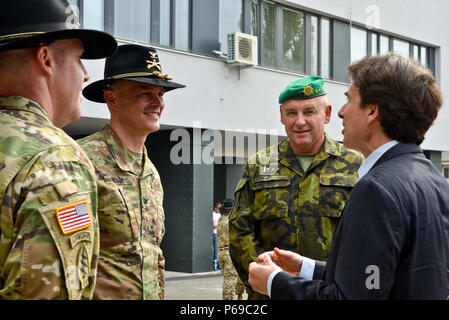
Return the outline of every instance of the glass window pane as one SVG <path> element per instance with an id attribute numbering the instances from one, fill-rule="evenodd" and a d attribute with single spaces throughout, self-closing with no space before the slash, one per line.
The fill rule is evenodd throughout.
<path id="1" fill-rule="evenodd" d="M 374 33 L 372 33 L 371 36 L 371 55 L 377 55 L 378 51 L 378 35 Z"/>
<path id="2" fill-rule="evenodd" d="M 161 45 L 170 46 L 170 29 L 171 15 L 170 17 L 171 11 L 170 13 L 171 7 L 171 1 L 160 1 L 160 16 L 159 21 L 160 23 L 159 42 Z"/>
<path id="3" fill-rule="evenodd" d="M 313 75 L 317 75 L 318 73 L 318 19 L 316 16 L 312 16 L 311 19 L 310 34 L 311 32 L 311 74 Z"/>
<path id="4" fill-rule="evenodd" d="M 242 4 L 242 0 L 220 0 L 219 7 L 219 41 L 221 45 L 221 52 L 227 52 L 227 34 L 233 32 L 242 32 L 242 17 L 243 11 Z"/>
<path id="5" fill-rule="evenodd" d="M 259 18 L 258 20 L 259 14 L 259 1 L 257 0 L 251 0 L 251 27 L 250 34 L 257 36 L 258 35 L 259 27 L 258 22 L 259 24 Z"/>
<path id="6" fill-rule="evenodd" d="M 183 50 L 189 50 L 189 29 L 190 23 L 189 19 L 190 15 L 190 0 L 175 0 L 175 38 L 174 45 L 176 49 Z"/>
<path id="7" fill-rule="evenodd" d="M 83 14 L 83 28 L 88 29 L 93 29 L 97 30 L 104 31 L 104 0 L 90 0 L 88 1 L 84 1 Z"/>
<path id="8" fill-rule="evenodd" d="M 413 45 L 413 58 L 418 61 L 419 61 L 419 57 L 420 59 L 419 55 L 420 49 L 418 45 Z"/>
<path id="9" fill-rule="evenodd" d="M 367 32 L 364 30 L 356 28 L 351 28 L 351 62 L 353 63 L 362 59 L 367 55 Z"/>
<path id="10" fill-rule="evenodd" d="M 274 67 L 275 65 L 276 52 L 275 47 L 275 5 L 276 4 L 264 1 L 263 4 L 262 29 L 262 65 L 270 67 Z"/>
<path id="11" fill-rule="evenodd" d="M 328 19 L 322 18 L 321 19 L 321 37 L 320 41 L 321 45 L 321 57 L 320 61 L 321 65 L 321 76 L 326 78 L 330 78 L 330 56 L 331 58 L 330 51 L 330 23 Z"/>
<path id="12" fill-rule="evenodd" d="M 421 46 L 421 60 L 420 60 L 422 65 L 426 67 L 428 67 L 428 62 L 427 47 L 423 46 Z"/>
<path id="13" fill-rule="evenodd" d="M 388 53 L 389 51 L 389 38 L 386 36 L 380 36 L 380 44 L 379 53 L 382 55 L 384 55 Z"/>
<path id="14" fill-rule="evenodd" d="M 393 51 L 396 53 L 408 58 L 410 57 L 410 44 L 406 41 L 401 40 L 397 39 L 394 39 L 393 42 Z"/>
<path id="15" fill-rule="evenodd" d="M 151 2 L 146 0 L 129 0 L 127 1 L 114 1 L 114 33 L 117 37 L 146 42 L 150 42 Z"/>
<path id="16" fill-rule="evenodd" d="M 283 37 L 282 68 L 288 70 L 299 72 L 304 72 L 304 67 L 305 61 L 304 57 L 305 53 L 304 20 L 304 15 L 300 12 L 287 9 L 283 9 L 283 19 L 282 23 L 283 27 Z"/>

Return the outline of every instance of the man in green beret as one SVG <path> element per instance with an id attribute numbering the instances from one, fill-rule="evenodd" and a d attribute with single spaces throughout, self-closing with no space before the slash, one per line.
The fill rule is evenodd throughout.
<path id="1" fill-rule="evenodd" d="M 292 251 L 315 260 L 326 261 L 335 229 L 353 186 L 358 180 L 358 169 L 363 161 L 363 156 L 358 152 L 347 149 L 340 143 L 333 140 L 325 133 L 324 126 L 330 122 L 332 109 L 328 103 L 323 79 L 319 77 L 305 77 L 292 82 L 282 92 L 279 98 L 281 122 L 285 127 L 288 138 L 281 142 L 255 154 L 248 161 L 235 191 L 235 204 L 230 219 L 230 254 L 237 271 L 246 284 L 249 299 L 267 299 L 268 297 L 252 291 L 248 283 L 248 267 L 251 262 L 256 262 L 258 255 L 275 247 Z"/>

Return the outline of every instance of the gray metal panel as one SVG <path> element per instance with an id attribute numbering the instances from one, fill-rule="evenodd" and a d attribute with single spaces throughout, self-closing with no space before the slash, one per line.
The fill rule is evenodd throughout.
<path id="1" fill-rule="evenodd" d="M 193 273 L 210 271 L 212 266 L 213 251 L 212 234 L 212 218 L 213 200 L 214 178 L 214 168 L 213 164 L 209 165 L 205 164 L 195 164 L 193 170 L 193 207 L 192 211 L 193 219 L 193 231 L 192 235 L 193 251 L 192 267 Z"/>
<path id="2" fill-rule="evenodd" d="M 149 136 L 147 143 L 148 154 L 160 174 L 164 191 L 165 235 L 161 246 L 166 260 L 166 270 L 191 273 L 211 271 L 213 250 L 212 239 L 212 217 L 214 186 L 214 164 L 193 164 L 193 152 L 191 152 L 190 164 L 173 165 L 170 159 L 170 149 L 179 142 L 170 140 L 171 131 L 160 131 Z M 189 128 L 191 150 L 193 150 L 193 131 Z M 211 142 L 202 142 L 197 145 L 201 150 Z"/>
<path id="3" fill-rule="evenodd" d="M 213 55 L 213 50 L 219 50 L 219 0 L 193 0 L 192 5 L 193 5 L 192 10 L 192 52 L 207 55 Z"/>
<path id="4" fill-rule="evenodd" d="M 426 151 L 428 150 L 424 151 L 425 156 L 431 161 L 439 172 L 442 172 L 442 152 L 440 151 Z"/>
<path id="5" fill-rule="evenodd" d="M 165 235 L 161 246 L 165 257 L 166 263 L 165 268 L 170 271 L 187 272 L 192 272 L 192 259 L 193 245 L 192 241 L 193 227 L 193 219 L 192 215 L 193 201 L 193 188 L 192 184 L 193 176 L 193 165 L 185 164 L 177 165 L 173 165 L 170 160 L 170 152 L 171 148 L 177 142 L 170 142 L 170 135 L 171 131 L 160 131 L 149 136 L 146 146 L 147 146 L 149 157 L 156 167 L 159 173 L 164 191 Z"/>
<path id="6" fill-rule="evenodd" d="M 233 164 L 231 165 L 227 165 L 226 168 L 226 198 L 230 198 L 235 200 L 234 197 L 234 192 L 236 188 L 238 183 L 242 177 L 244 165 L 240 164 Z"/>
<path id="7" fill-rule="evenodd" d="M 351 57 L 350 56 L 351 52 L 350 41 L 350 25 L 347 23 L 335 20 L 333 20 L 333 79 L 337 81 L 345 82 L 349 83 L 350 81 L 348 76 L 348 72 L 347 67 L 349 66 Z"/>

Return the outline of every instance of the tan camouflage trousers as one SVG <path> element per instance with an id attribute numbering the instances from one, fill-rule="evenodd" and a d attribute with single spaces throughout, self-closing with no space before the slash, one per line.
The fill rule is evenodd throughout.
<path id="1" fill-rule="evenodd" d="M 237 273 L 232 262 L 231 258 L 229 254 L 229 250 L 223 250 L 218 253 L 218 257 L 221 268 L 224 275 L 222 294 L 222 300 L 234 300 L 234 295 L 240 296 L 244 294 L 245 288 L 243 283 Z"/>

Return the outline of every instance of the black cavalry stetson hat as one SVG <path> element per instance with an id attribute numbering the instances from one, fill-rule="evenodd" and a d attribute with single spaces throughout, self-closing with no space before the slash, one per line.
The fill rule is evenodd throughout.
<path id="1" fill-rule="evenodd" d="M 183 88 L 186 86 L 171 81 L 173 77 L 162 74 L 162 68 L 155 48 L 132 44 L 119 46 L 115 54 L 106 59 L 104 74 L 104 79 L 92 83 L 83 90 L 84 97 L 94 102 L 105 103 L 103 90 L 114 81 L 119 80 L 126 80 L 150 84 L 164 87 L 166 92 L 178 88 Z"/>
<path id="2" fill-rule="evenodd" d="M 70 3 L 66 0 L 0 0 L 0 52 L 10 50 L 36 47 L 44 44 L 48 44 L 54 41 L 64 39 L 80 39 L 83 44 L 85 50 L 82 59 L 95 59 L 104 58 L 114 53 L 117 48 L 117 42 L 111 35 L 100 31 L 79 29 L 78 18 L 72 10 Z"/>

